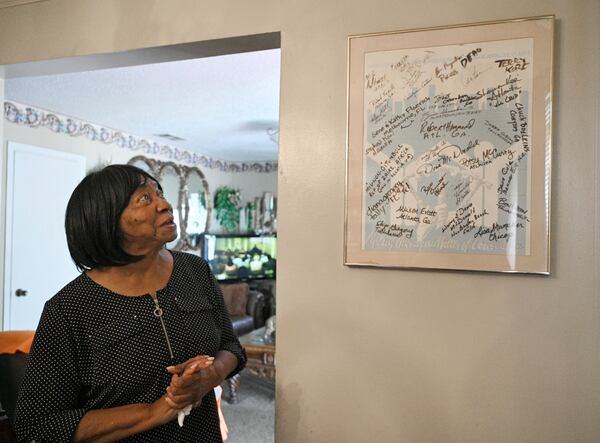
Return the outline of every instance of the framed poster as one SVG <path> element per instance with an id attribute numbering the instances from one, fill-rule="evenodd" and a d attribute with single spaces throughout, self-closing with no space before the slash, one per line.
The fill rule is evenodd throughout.
<path id="1" fill-rule="evenodd" d="M 348 265 L 446 269 L 549 274 L 549 255 L 553 41 L 554 16 L 545 16 L 515 20 L 353 36 L 348 40 L 348 114 L 345 240 L 344 263 Z"/>

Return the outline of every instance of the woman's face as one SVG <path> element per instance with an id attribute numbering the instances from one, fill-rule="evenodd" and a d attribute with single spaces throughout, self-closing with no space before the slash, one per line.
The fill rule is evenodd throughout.
<path id="1" fill-rule="evenodd" d="M 144 183 L 139 186 L 132 195 L 128 204 L 121 216 L 120 227 L 123 238 L 123 246 L 126 251 L 130 252 L 142 250 L 151 247 L 161 246 L 177 238 L 177 228 L 173 218 L 172 207 L 165 199 L 162 192 L 155 181 L 146 178 Z"/>

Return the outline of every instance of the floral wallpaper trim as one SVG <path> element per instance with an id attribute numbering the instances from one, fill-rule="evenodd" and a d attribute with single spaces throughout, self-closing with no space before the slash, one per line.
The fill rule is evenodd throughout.
<path id="1" fill-rule="evenodd" d="M 24 105 L 18 105 L 12 102 L 4 101 L 4 117 L 9 122 L 34 128 L 44 127 L 56 133 L 77 137 L 84 136 L 90 140 L 108 144 L 115 144 L 121 148 L 133 151 L 141 151 L 147 154 L 151 154 L 188 164 L 218 170 L 222 172 L 246 172 L 269 173 L 277 171 L 278 163 L 266 161 L 260 162 L 228 161 L 216 159 L 187 150 L 159 143 L 112 129 L 107 128 L 84 121 Z"/>

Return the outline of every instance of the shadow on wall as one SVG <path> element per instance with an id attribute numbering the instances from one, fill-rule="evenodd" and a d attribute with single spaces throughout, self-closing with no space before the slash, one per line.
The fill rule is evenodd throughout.
<path id="1" fill-rule="evenodd" d="M 276 426 L 275 433 L 276 441 L 281 440 L 281 437 L 278 438 L 278 429 L 286 429 L 285 437 L 286 441 L 299 441 L 298 436 L 298 423 L 300 419 L 300 409 L 307 410 L 303 407 L 301 408 L 302 389 L 298 383 L 291 383 L 284 387 L 278 384 L 276 391 L 278 393 L 276 401 Z M 285 411 L 284 415 L 279 411 Z"/>

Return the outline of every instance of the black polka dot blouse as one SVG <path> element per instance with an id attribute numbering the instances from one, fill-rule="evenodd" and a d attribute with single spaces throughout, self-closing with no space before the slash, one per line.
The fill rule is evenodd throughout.
<path id="1" fill-rule="evenodd" d="M 219 288 L 205 260 L 190 254 L 173 252 L 174 268 L 167 286 L 156 293 L 175 360 L 171 359 L 164 332 L 159 319 L 153 313 L 155 306 L 151 296 L 128 297 L 114 293 L 82 274 L 71 282 L 46 303 L 34 340 L 16 408 L 15 428 L 18 442 L 69 442 L 85 411 L 138 403 L 152 403 L 165 393 L 171 377 L 165 368 L 198 355 L 214 355 L 222 349 L 236 354 L 238 365 L 230 376 L 240 371 L 246 363 L 246 356 L 235 335 Z M 201 406 L 193 409 L 181 428 L 177 420 L 122 440 L 129 442 L 222 442 L 214 392 L 210 391 L 204 398 Z"/>

